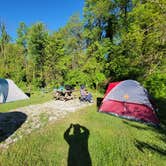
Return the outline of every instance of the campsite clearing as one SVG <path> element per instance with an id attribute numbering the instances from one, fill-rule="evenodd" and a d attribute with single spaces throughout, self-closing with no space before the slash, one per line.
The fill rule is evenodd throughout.
<path id="1" fill-rule="evenodd" d="M 13 165 L 37 165 L 41 166 L 46 165 L 54 165 L 63 166 L 68 164 L 68 156 L 74 153 L 69 150 L 69 146 L 70 147 L 64 139 L 64 133 L 69 127 L 71 123 L 75 124 L 79 124 L 85 127 L 89 130 L 89 139 L 83 141 L 87 141 L 88 145 L 88 150 L 92 164 L 93 165 L 101 165 L 106 166 L 123 165 L 127 166 L 132 165 L 165 166 L 166 160 L 166 146 L 165 141 L 166 137 L 165 128 L 159 129 L 142 124 L 141 123 L 133 122 L 105 114 L 97 112 L 95 105 L 91 105 L 73 113 L 69 114 L 63 118 L 53 123 L 50 123 L 35 131 L 25 136 L 0 154 L 0 164 L 4 166 Z M 164 120 L 164 102 L 161 108 L 161 112 Z M 82 149 L 81 153 L 77 153 L 78 155 L 85 153 L 84 149 Z M 41 119 L 45 120 L 44 115 L 41 115 Z M 83 159 L 86 161 L 86 158 Z M 77 150 L 73 152 L 77 152 Z"/>
<path id="2" fill-rule="evenodd" d="M 89 139 L 87 140 L 88 146 L 87 152 L 89 152 L 92 165 L 102 165 L 106 166 L 119 165 L 142 165 L 161 166 L 165 166 L 166 158 L 166 146 L 165 141 L 166 137 L 165 122 L 165 100 L 158 101 L 160 108 L 159 107 L 160 118 L 162 125 L 162 129 L 159 129 L 135 122 L 133 122 L 105 114 L 97 112 L 97 107 L 93 104 L 85 104 L 81 103 L 77 100 L 75 101 L 71 100 L 66 102 L 60 101 L 46 101 L 51 99 L 51 94 L 39 94 L 34 96 L 29 100 L 23 101 L 19 101 L 15 103 L 8 103 L 0 105 L 0 109 L 4 112 L 0 113 L 4 118 L 7 117 L 5 122 L 10 125 L 8 129 L 10 136 L 5 138 L 1 138 L 1 142 L 0 145 L 2 150 L 0 152 L 0 165 L 6 166 L 11 165 L 36 165 L 56 165 L 63 166 L 68 164 L 69 151 L 69 146 L 64 139 L 64 134 L 71 123 L 80 125 L 86 127 L 89 131 Z M 11 123 L 16 124 L 18 118 L 22 119 L 16 128 L 10 127 Z M 13 120 L 11 120 L 9 115 L 13 116 Z M 44 104 L 34 104 L 39 102 Z M 81 154 L 85 152 L 83 148 Z M 13 108 L 12 111 L 9 109 Z M 7 110 L 11 111 L 6 112 Z M 86 158 L 84 158 L 85 162 Z"/>
<path id="3" fill-rule="evenodd" d="M 31 132 L 40 128 L 47 124 L 49 122 L 53 122 L 62 118 L 66 116 L 68 113 L 77 111 L 78 110 L 90 104 L 86 103 L 80 103 L 78 99 L 74 100 L 66 101 L 55 100 L 52 100 L 48 102 L 41 104 L 31 105 L 24 107 L 14 109 L 6 113 L 0 113 L 0 129 L 3 134 L 0 135 L 0 142 L 3 141 L 0 145 L 0 149 L 5 149 L 11 144 L 12 144 L 17 141 L 25 135 L 30 134 Z"/>

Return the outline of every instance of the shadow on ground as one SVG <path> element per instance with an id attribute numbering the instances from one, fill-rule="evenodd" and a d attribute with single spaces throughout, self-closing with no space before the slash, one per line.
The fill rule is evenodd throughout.
<path id="1" fill-rule="evenodd" d="M 158 116 L 160 120 L 162 126 L 165 130 L 166 132 L 166 98 L 163 98 L 156 100 L 158 108 L 159 108 Z"/>
<path id="2" fill-rule="evenodd" d="M 153 144 L 149 144 L 142 141 L 140 141 L 136 139 L 135 138 L 135 142 L 134 143 L 138 150 L 142 152 L 143 154 L 145 149 L 146 149 L 152 152 L 154 152 L 164 156 L 166 155 L 166 150 L 165 150 L 158 146 Z"/>
<path id="3" fill-rule="evenodd" d="M 160 121 L 160 127 L 145 126 L 145 127 L 135 124 L 132 123 L 132 122 L 125 120 L 122 122 L 125 124 L 135 128 L 139 130 L 152 130 L 154 132 L 158 133 L 157 138 L 163 142 L 166 143 L 166 99 L 158 99 L 156 100 L 157 106 L 159 110 L 157 114 Z M 148 149 L 150 151 L 155 152 L 161 155 L 166 155 L 166 149 L 163 149 L 163 148 L 151 143 L 144 142 L 136 139 L 134 140 L 134 144 L 140 152 L 144 152 L 144 149 Z"/>
<path id="4" fill-rule="evenodd" d="M 9 112 L 5 113 L 0 113 L 0 142 L 4 141 L 11 135 L 19 128 L 20 128 L 23 123 L 24 123 L 27 118 L 27 115 L 21 112 Z"/>
<path id="5" fill-rule="evenodd" d="M 71 124 L 67 130 L 66 130 L 64 134 L 64 138 L 68 144 L 69 145 L 68 158 L 68 166 L 92 166 L 91 158 L 89 153 L 88 146 L 88 139 L 90 134 L 88 129 L 85 127 L 78 124 Z"/>

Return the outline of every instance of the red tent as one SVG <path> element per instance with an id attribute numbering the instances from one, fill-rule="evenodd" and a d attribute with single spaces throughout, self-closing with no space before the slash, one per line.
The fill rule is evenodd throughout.
<path id="1" fill-rule="evenodd" d="M 116 82 L 110 83 L 108 87 L 104 96 L 104 98 L 100 107 L 98 111 L 108 113 L 110 114 L 121 117 L 134 120 L 157 125 L 159 124 L 159 122 L 152 104 L 149 99 L 149 96 L 147 90 L 140 85 L 141 84 L 136 81 L 132 80 L 124 80 L 126 81 Z"/>

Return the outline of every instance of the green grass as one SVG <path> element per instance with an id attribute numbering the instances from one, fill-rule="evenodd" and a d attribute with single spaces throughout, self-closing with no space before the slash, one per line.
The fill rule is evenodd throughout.
<path id="1" fill-rule="evenodd" d="M 51 93 L 47 93 L 35 92 L 35 93 L 31 95 L 30 99 L 26 100 L 22 100 L 8 103 L 2 104 L 0 104 L 0 112 L 6 112 L 12 109 L 15 109 L 21 107 L 27 106 L 32 104 L 36 104 L 43 103 L 51 99 L 52 98 L 52 94 Z"/>
<path id="2" fill-rule="evenodd" d="M 105 114 L 99 113 L 96 110 L 96 106 L 93 105 L 77 112 L 71 114 L 65 118 L 56 122 L 57 123 L 50 124 L 39 130 L 25 137 L 12 146 L 7 150 L 3 152 L 0 152 L 0 165 L 7 166 L 16 166 L 25 165 L 29 166 L 33 165 L 42 166 L 47 165 L 52 166 L 63 166 L 67 165 L 68 161 L 68 155 L 77 155 L 76 159 L 82 160 L 80 166 L 88 160 L 87 158 L 83 158 L 83 154 L 89 152 L 91 161 L 93 166 L 164 166 L 166 162 L 166 146 L 165 142 L 166 136 L 165 129 L 158 129 L 135 122 L 129 121 Z M 73 151 L 68 152 L 69 146 L 63 137 L 64 133 L 71 123 L 77 123 L 87 128 L 90 132 L 88 142 L 88 148 L 80 149 L 81 144 L 76 145 L 77 141 L 73 142 L 71 145 Z M 77 136 L 76 140 L 78 138 L 83 140 L 81 141 L 87 141 L 86 137 Z"/>

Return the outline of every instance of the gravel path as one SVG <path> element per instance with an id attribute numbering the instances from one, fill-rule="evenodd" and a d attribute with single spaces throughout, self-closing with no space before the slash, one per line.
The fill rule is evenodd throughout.
<path id="1" fill-rule="evenodd" d="M 64 117 L 71 112 L 74 112 L 88 105 L 92 105 L 89 103 L 82 103 L 77 99 L 74 100 L 64 101 L 55 100 L 57 101 L 52 100 L 48 102 L 42 104 L 32 105 L 12 110 L 10 112 L 4 113 L 0 113 L 0 149 L 4 149 L 8 148 L 10 144 L 12 144 L 20 139 L 25 135 L 29 134 L 30 133 L 36 129 L 43 127 L 47 123 L 55 121 Z"/>

